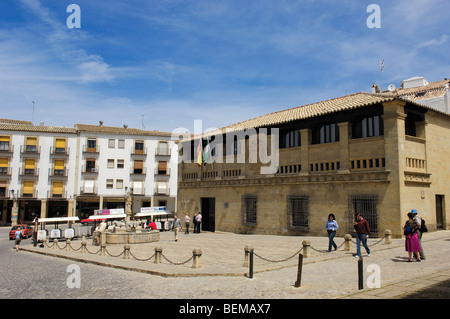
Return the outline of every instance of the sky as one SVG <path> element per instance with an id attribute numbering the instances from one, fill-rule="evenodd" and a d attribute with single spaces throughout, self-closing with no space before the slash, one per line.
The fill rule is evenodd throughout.
<path id="1" fill-rule="evenodd" d="M 77 123 L 98 125 L 100 120 L 107 126 L 120 126 L 169 132 L 183 128 L 193 132 L 196 119 L 202 122 L 202 132 L 210 128 L 219 128 L 270 113 L 359 92 L 371 92 L 372 83 L 376 83 L 386 89 L 389 84 L 401 85 L 401 81 L 416 76 L 423 76 L 430 82 L 450 78 L 450 32 L 448 28 L 450 0 L 397 0 L 393 1 L 363 0 L 146 0 L 0 0 L 0 118 L 32 121 L 37 124 L 72 127 Z M 380 11 L 367 10 L 371 4 L 376 4 Z M 71 4 L 76 4 L 80 10 L 67 10 Z M 382 59 L 386 63 L 382 73 L 379 66 Z"/>

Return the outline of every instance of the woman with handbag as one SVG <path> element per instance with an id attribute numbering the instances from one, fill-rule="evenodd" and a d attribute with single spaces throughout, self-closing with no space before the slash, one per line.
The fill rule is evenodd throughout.
<path id="1" fill-rule="evenodd" d="M 418 238 L 417 229 L 418 231 L 419 226 L 414 219 L 414 215 L 411 213 L 407 213 L 408 219 L 405 224 L 403 228 L 405 237 L 405 249 L 408 253 L 409 257 L 408 262 L 412 262 L 412 254 L 413 252 L 416 256 L 418 262 L 421 261 L 419 253 L 421 249 Z"/>

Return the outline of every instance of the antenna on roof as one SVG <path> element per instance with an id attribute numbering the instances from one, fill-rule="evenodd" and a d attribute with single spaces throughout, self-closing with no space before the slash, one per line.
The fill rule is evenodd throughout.
<path id="1" fill-rule="evenodd" d="M 35 107 L 35 103 L 37 102 L 33 101 L 32 102 L 32 122 L 34 125 L 34 119 Z"/>
<path id="2" fill-rule="evenodd" d="M 144 120 L 144 116 L 146 115 L 142 114 L 141 117 L 142 115 L 142 127 L 144 131 L 145 129 Z"/>
<path id="3" fill-rule="evenodd" d="M 380 86 L 380 91 L 382 92 L 383 81 L 383 77 L 382 75 L 384 71 L 385 65 L 385 61 L 383 58 L 379 63 L 380 72 L 381 76 L 380 83 L 381 81 Z"/>

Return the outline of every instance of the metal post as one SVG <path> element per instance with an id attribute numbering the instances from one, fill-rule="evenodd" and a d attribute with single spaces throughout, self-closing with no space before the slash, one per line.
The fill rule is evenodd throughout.
<path id="1" fill-rule="evenodd" d="M 249 271 L 249 278 L 252 279 L 253 279 L 253 261 L 254 253 L 253 248 L 250 252 L 250 256 Z"/>
<path id="2" fill-rule="evenodd" d="M 364 285 L 363 270 L 363 257 L 361 256 L 359 256 L 358 261 L 358 289 L 360 290 L 364 289 Z"/>
<path id="3" fill-rule="evenodd" d="M 303 260 L 303 256 L 300 252 L 299 256 L 298 269 L 297 277 L 297 281 L 295 283 L 295 287 L 297 288 L 301 287 L 302 268 Z"/>

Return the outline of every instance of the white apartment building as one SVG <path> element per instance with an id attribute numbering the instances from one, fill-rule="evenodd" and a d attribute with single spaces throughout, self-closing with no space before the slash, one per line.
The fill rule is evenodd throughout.
<path id="1" fill-rule="evenodd" d="M 177 150 L 170 133 L 134 129 L 126 127 L 111 127 L 100 125 L 76 124 L 74 128 L 34 125 L 30 122 L 13 120 L 0 119 L 0 225 L 11 224 L 12 212 L 17 206 L 18 219 L 24 222 L 31 221 L 34 215 L 40 217 L 77 216 L 81 219 L 87 218 L 95 209 L 124 208 L 127 192 L 132 198 L 132 209 L 135 214 L 143 207 L 156 206 L 167 206 L 167 210 L 174 211 L 176 206 L 177 182 Z"/>

